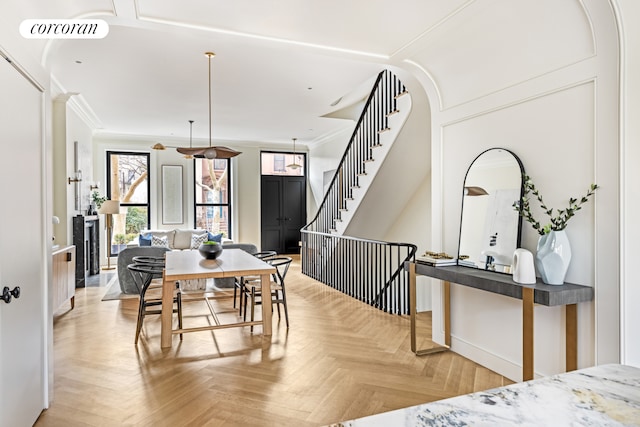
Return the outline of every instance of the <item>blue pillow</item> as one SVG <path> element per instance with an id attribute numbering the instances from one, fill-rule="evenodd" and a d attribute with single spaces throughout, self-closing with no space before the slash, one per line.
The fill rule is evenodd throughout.
<path id="1" fill-rule="evenodd" d="M 221 243 L 223 233 L 221 233 L 214 235 L 210 232 L 208 232 L 208 239 L 209 241 L 213 241 L 219 243 Z"/>
<path id="2" fill-rule="evenodd" d="M 145 235 L 141 234 L 139 236 L 139 240 L 138 238 L 139 244 L 139 246 L 151 246 L 152 244 L 152 236 L 150 233 Z"/>

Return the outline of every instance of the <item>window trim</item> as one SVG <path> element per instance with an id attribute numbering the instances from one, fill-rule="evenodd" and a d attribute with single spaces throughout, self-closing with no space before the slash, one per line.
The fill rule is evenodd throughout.
<path id="1" fill-rule="evenodd" d="M 198 187 L 196 183 L 196 171 L 197 169 L 196 162 L 203 159 L 193 158 L 193 176 L 192 180 L 193 188 L 193 228 L 197 228 L 197 207 L 227 207 L 227 234 L 226 238 L 233 240 L 232 201 L 232 187 L 233 183 L 232 174 L 232 163 L 231 158 L 217 160 L 227 160 L 227 203 L 197 203 L 197 195 Z"/>
<path id="2" fill-rule="evenodd" d="M 106 165 L 105 169 L 106 173 L 106 195 L 109 199 L 111 196 L 111 178 L 110 180 L 111 172 L 111 155 L 119 155 L 140 156 L 146 158 L 147 168 L 147 204 L 137 203 L 121 203 L 121 206 L 126 207 L 146 207 L 147 211 L 147 229 L 150 229 L 151 219 L 151 211 L 152 207 L 151 198 L 151 180 L 153 176 L 151 169 L 151 158 L 150 153 L 146 152 L 127 151 L 117 150 L 106 150 Z M 108 257 L 114 256 L 111 251 L 111 242 L 106 242 L 107 250 Z"/>
<path id="3" fill-rule="evenodd" d="M 301 176 L 308 177 L 307 153 L 305 152 L 282 151 L 266 150 L 260 150 L 260 164 L 259 166 L 260 176 Z M 303 156 L 302 164 L 303 168 L 303 174 L 301 175 L 275 174 L 271 175 L 268 174 L 266 175 L 262 173 L 263 169 L 263 154 L 284 155 L 290 155 Z M 286 171 L 286 164 L 285 169 Z M 285 160 L 286 163 L 286 157 Z"/>

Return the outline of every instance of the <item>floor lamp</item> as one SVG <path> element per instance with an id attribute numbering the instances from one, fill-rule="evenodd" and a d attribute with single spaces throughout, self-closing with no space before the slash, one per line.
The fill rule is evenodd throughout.
<path id="1" fill-rule="evenodd" d="M 113 224 L 112 215 L 119 214 L 120 208 L 120 202 L 116 200 L 105 200 L 102 204 L 98 211 L 99 214 L 105 214 L 105 221 L 107 233 L 106 252 L 108 262 L 107 267 L 103 267 L 104 270 L 111 270 L 115 268 L 110 266 L 110 247 L 112 239 L 112 232 Z"/>

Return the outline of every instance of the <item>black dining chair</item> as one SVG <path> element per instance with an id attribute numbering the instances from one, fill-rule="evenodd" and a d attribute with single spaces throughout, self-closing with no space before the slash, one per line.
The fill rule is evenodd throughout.
<path id="1" fill-rule="evenodd" d="M 236 295 L 238 298 L 239 312 L 241 316 L 243 313 L 243 297 L 245 289 L 245 282 L 255 280 L 257 276 L 245 277 L 247 276 L 237 278 L 234 285 L 233 304 L 234 309 L 236 306 Z M 278 252 L 271 250 L 267 251 L 260 251 L 251 254 L 255 257 L 265 261 L 276 256 Z"/>
<path id="2" fill-rule="evenodd" d="M 162 305 L 162 283 L 154 283 L 154 279 L 162 278 L 164 266 L 164 259 L 139 259 L 137 263 L 129 264 L 127 267 L 140 291 L 139 305 L 135 339 L 135 344 L 137 344 L 144 319 L 146 315 L 153 314 L 161 314 L 161 309 L 152 309 L 152 307 L 157 307 Z M 179 287 L 177 287 L 177 291 L 173 298 L 173 302 L 176 306 L 172 311 L 178 315 L 178 326 L 182 330 L 182 299 Z M 183 337 L 181 333 L 180 337 L 181 341 Z"/>
<path id="3" fill-rule="evenodd" d="M 271 275 L 272 279 L 270 282 L 270 291 L 272 300 L 272 304 L 276 304 L 279 318 L 280 318 L 280 305 L 283 304 L 287 329 L 289 326 L 288 311 L 286 297 L 285 280 L 292 258 L 281 256 L 277 256 L 264 260 L 275 268 L 276 272 Z M 251 304 L 251 314 L 250 321 L 254 320 L 255 305 L 262 305 L 261 280 L 259 278 L 245 282 L 244 299 L 245 308 L 243 318 L 246 322 L 246 313 L 249 306 L 249 299 Z M 253 331 L 253 325 L 250 330 Z"/>

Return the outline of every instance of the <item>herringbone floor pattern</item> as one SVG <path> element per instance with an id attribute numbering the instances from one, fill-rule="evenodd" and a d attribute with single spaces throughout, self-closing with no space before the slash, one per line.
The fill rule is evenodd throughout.
<path id="1" fill-rule="evenodd" d="M 105 288 L 77 289 L 75 310 L 58 312 L 54 321 L 54 344 L 55 374 L 53 404 L 40 416 L 37 426 L 318 426 L 509 384 L 509 380 L 452 352 L 416 357 L 410 350 L 409 317 L 386 314 L 339 293 L 301 274 L 299 262 L 294 262 L 286 279 L 291 326 L 289 330 L 274 314 L 274 334 L 271 344 L 263 343 L 258 326 L 252 335 L 248 327 L 186 334 L 182 343 L 175 335 L 173 349 L 162 351 L 159 344 L 159 317 L 147 317 L 137 348 L 134 343 L 137 300 L 101 301 Z M 185 325 L 190 326 L 206 321 L 204 303 L 189 303 L 185 309 Z M 430 315 L 421 315 L 421 336 L 430 336 Z M 229 300 L 220 302 L 220 307 L 232 307 Z"/>

